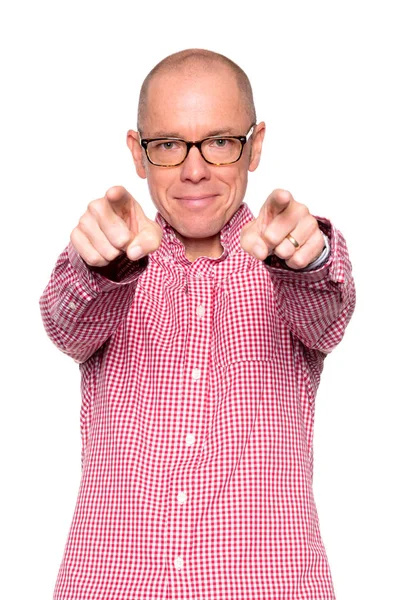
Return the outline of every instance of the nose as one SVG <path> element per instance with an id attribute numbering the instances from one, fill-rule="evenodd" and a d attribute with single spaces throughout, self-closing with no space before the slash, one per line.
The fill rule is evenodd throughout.
<path id="1" fill-rule="evenodd" d="M 210 179 L 211 173 L 210 166 L 203 158 L 198 148 L 194 146 L 190 148 L 190 149 L 181 169 L 181 181 L 190 181 L 197 183 L 204 179 Z"/>

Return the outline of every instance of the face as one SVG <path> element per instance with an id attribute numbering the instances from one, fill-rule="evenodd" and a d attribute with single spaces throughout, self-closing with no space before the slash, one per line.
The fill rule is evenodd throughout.
<path id="1" fill-rule="evenodd" d="M 138 175 L 147 179 L 151 196 L 156 208 L 181 237 L 192 240 L 216 237 L 224 225 L 233 216 L 243 199 L 246 191 L 248 171 L 252 171 L 258 166 L 265 129 L 264 123 L 260 123 L 255 129 L 252 136 L 245 145 L 240 160 L 231 165 L 219 166 L 207 164 L 196 147 L 192 147 L 184 163 L 175 167 L 159 167 L 150 163 L 139 143 L 139 134 L 133 131 L 128 131 L 127 142 L 133 156 Z M 146 114 L 141 133 L 143 138 L 178 137 L 188 141 L 196 141 L 213 135 L 245 135 L 252 124 L 246 111 L 234 77 L 230 72 L 221 69 L 218 73 L 206 73 L 193 77 L 176 74 L 158 75 L 150 82 Z"/>

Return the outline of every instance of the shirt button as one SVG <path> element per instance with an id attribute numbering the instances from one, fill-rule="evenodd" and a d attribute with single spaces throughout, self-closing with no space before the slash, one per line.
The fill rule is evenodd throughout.
<path id="1" fill-rule="evenodd" d="M 74 311 L 76 309 L 76 305 L 75 303 L 71 301 L 68 305 L 69 308 Z"/>
<path id="2" fill-rule="evenodd" d="M 195 436 L 192 434 L 187 434 L 186 439 L 186 444 L 189 446 L 193 445 L 195 442 Z"/>
<path id="3" fill-rule="evenodd" d="M 205 309 L 203 305 L 201 304 L 199 304 L 196 310 L 196 313 L 199 318 L 203 317 L 205 313 Z"/>
<path id="4" fill-rule="evenodd" d="M 180 491 L 177 497 L 178 498 L 178 502 L 179 504 L 183 504 L 185 503 L 187 499 L 187 493 Z"/>
<path id="5" fill-rule="evenodd" d="M 192 371 L 192 376 L 193 380 L 197 380 L 201 377 L 201 373 L 200 369 L 196 368 L 195 367 Z"/>
<path id="6" fill-rule="evenodd" d="M 177 570 L 181 570 L 183 566 L 183 561 L 182 557 L 179 556 L 175 558 L 174 563 L 175 566 Z"/>

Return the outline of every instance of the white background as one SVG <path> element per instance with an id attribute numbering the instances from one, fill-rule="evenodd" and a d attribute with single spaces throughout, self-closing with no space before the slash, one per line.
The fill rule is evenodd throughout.
<path id="1" fill-rule="evenodd" d="M 80 477 L 79 374 L 77 365 L 49 343 L 41 323 L 38 302 L 57 257 L 89 201 L 101 196 L 111 185 L 122 184 L 134 194 L 150 216 L 155 214 L 145 183 L 137 178 L 125 140 L 126 130 L 135 127 L 139 86 L 150 69 L 167 54 L 189 47 L 202 47 L 224 53 L 243 67 L 252 81 L 258 117 L 266 122 L 267 131 L 260 168 L 251 176 L 246 201 L 255 214 L 274 187 L 287 188 L 316 215 L 329 217 L 347 238 L 357 284 L 358 304 L 342 344 L 327 358 L 317 401 L 315 429 L 315 497 L 338 600 L 399 599 L 399 455 L 398 316 L 399 220 L 399 30 L 393 2 L 313 1 L 264 3 L 262 10 L 255 2 L 86 2 L 11 2 L 0 14 L 1 74 L 1 256 L 2 260 L 1 391 L 1 565 L 0 596 L 6 600 L 50 600 L 76 502 Z"/>

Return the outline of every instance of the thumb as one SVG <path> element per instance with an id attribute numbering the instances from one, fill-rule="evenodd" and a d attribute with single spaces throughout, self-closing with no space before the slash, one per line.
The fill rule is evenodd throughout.
<path id="1" fill-rule="evenodd" d="M 162 237 L 162 229 L 158 224 L 147 217 L 144 212 L 139 203 L 135 200 L 134 205 L 134 211 L 137 228 L 133 239 L 126 250 L 127 257 L 132 260 L 136 260 L 157 250 L 161 243 Z"/>
<path id="2" fill-rule="evenodd" d="M 146 224 L 140 228 L 137 234 L 126 249 L 126 254 L 130 260 L 137 260 L 153 252 L 159 248 L 162 237 L 162 230 L 159 225 L 150 219 L 146 219 Z"/>

